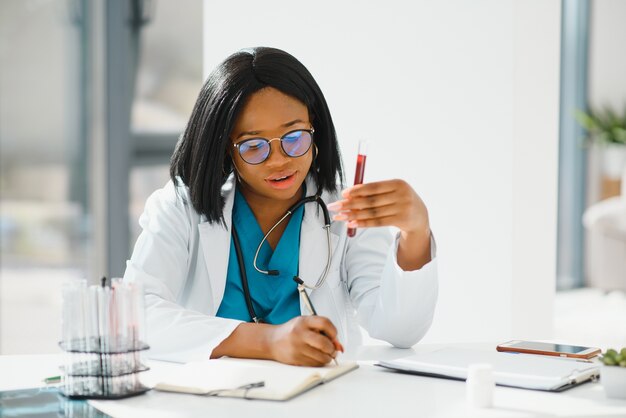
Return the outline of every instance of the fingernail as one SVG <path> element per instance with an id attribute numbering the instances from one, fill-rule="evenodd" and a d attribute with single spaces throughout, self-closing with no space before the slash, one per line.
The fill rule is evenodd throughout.
<path id="1" fill-rule="evenodd" d="M 348 198 L 351 190 L 351 188 L 350 188 L 343 190 L 342 193 L 341 193 L 344 198 Z"/>
<path id="2" fill-rule="evenodd" d="M 337 221 L 344 221 L 348 219 L 348 216 L 346 214 L 340 213 L 333 216 L 333 219 Z"/>
<path id="3" fill-rule="evenodd" d="M 341 202 L 333 202 L 327 205 L 328 210 L 333 211 L 338 211 L 341 207 Z"/>
<path id="4" fill-rule="evenodd" d="M 351 221 L 347 223 L 348 227 L 353 228 L 359 227 L 358 226 L 358 221 L 354 220 Z"/>

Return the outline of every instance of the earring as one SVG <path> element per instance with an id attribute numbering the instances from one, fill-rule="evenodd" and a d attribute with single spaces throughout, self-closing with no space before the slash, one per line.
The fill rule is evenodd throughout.
<path id="1" fill-rule="evenodd" d="M 314 154 L 313 157 L 311 164 L 310 172 L 315 173 L 313 174 L 317 175 L 320 169 L 318 165 L 316 162 L 319 151 L 315 143 L 313 143 L 314 150 L 313 151 Z"/>
<path id="2" fill-rule="evenodd" d="M 243 183 L 242 179 L 236 167 L 233 162 L 232 166 L 233 170 L 232 172 L 234 173 L 236 178 L 239 183 Z"/>

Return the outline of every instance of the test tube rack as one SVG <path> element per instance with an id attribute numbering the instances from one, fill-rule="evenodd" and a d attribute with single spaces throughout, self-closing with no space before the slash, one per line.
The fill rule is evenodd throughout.
<path id="1" fill-rule="evenodd" d="M 63 287 L 63 338 L 59 345 L 64 352 L 61 379 L 59 390 L 65 396 L 72 399 L 117 399 L 138 395 L 146 392 L 150 389 L 141 383 L 139 374 L 149 369 L 141 360 L 141 352 L 149 348 L 144 339 L 145 318 L 142 287 L 137 283 L 125 283 L 120 279 L 113 279 L 109 286 L 104 277 L 100 285 L 87 286 L 84 280 L 74 281 Z"/>

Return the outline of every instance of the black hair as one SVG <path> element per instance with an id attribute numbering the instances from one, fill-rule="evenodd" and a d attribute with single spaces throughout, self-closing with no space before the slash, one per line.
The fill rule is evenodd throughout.
<path id="1" fill-rule="evenodd" d="M 314 131 L 314 142 L 317 148 L 317 154 L 310 169 L 318 187 L 318 192 L 324 191 L 337 192 L 337 180 L 342 184 L 344 180 L 340 153 L 335 130 L 328 106 L 320 88 L 306 67 L 291 55 L 279 49 L 264 47 L 256 47 L 237 52 L 227 58 L 212 71 L 201 90 L 188 123 L 174 150 L 170 165 L 170 177 L 177 186 L 179 178 L 189 189 L 191 202 L 196 211 L 205 215 L 210 223 L 224 222 L 223 211 L 225 201 L 220 191 L 233 169 L 228 147 L 231 143 L 230 135 L 238 115 L 250 95 L 266 87 L 272 87 L 289 96 L 296 98 L 307 106 Z"/>

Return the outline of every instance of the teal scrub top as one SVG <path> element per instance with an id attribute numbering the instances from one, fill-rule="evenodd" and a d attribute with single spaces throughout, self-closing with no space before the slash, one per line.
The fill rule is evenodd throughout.
<path id="1" fill-rule="evenodd" d="M 263 322 L 273 324 L 282 324 L 301 314 L 299 296 L 293 276 L 298 274 L 299 253 L 301 225 L 304 211 L 304 205 L 300 206 L 291 216 L 287 226 L 273 252 L 267 240 L 262 246 L 257 260 L 257 266 L 264 270 L 278 270 L 280 275 L 272 276 L 260 273 L 253 266 L 254 255 L 264 235 L 252 211 L 242 194 L 236 189 L 232 214 L 232 221 L 237 231 L 245 266 L 252 303 L 256 314 Z M 216 315 L 220 317 L 242 320 L 248 322 L 252 320 L 247 309 L 235 247 L 231 236 L 230 252 L 224 296 Z"/>

